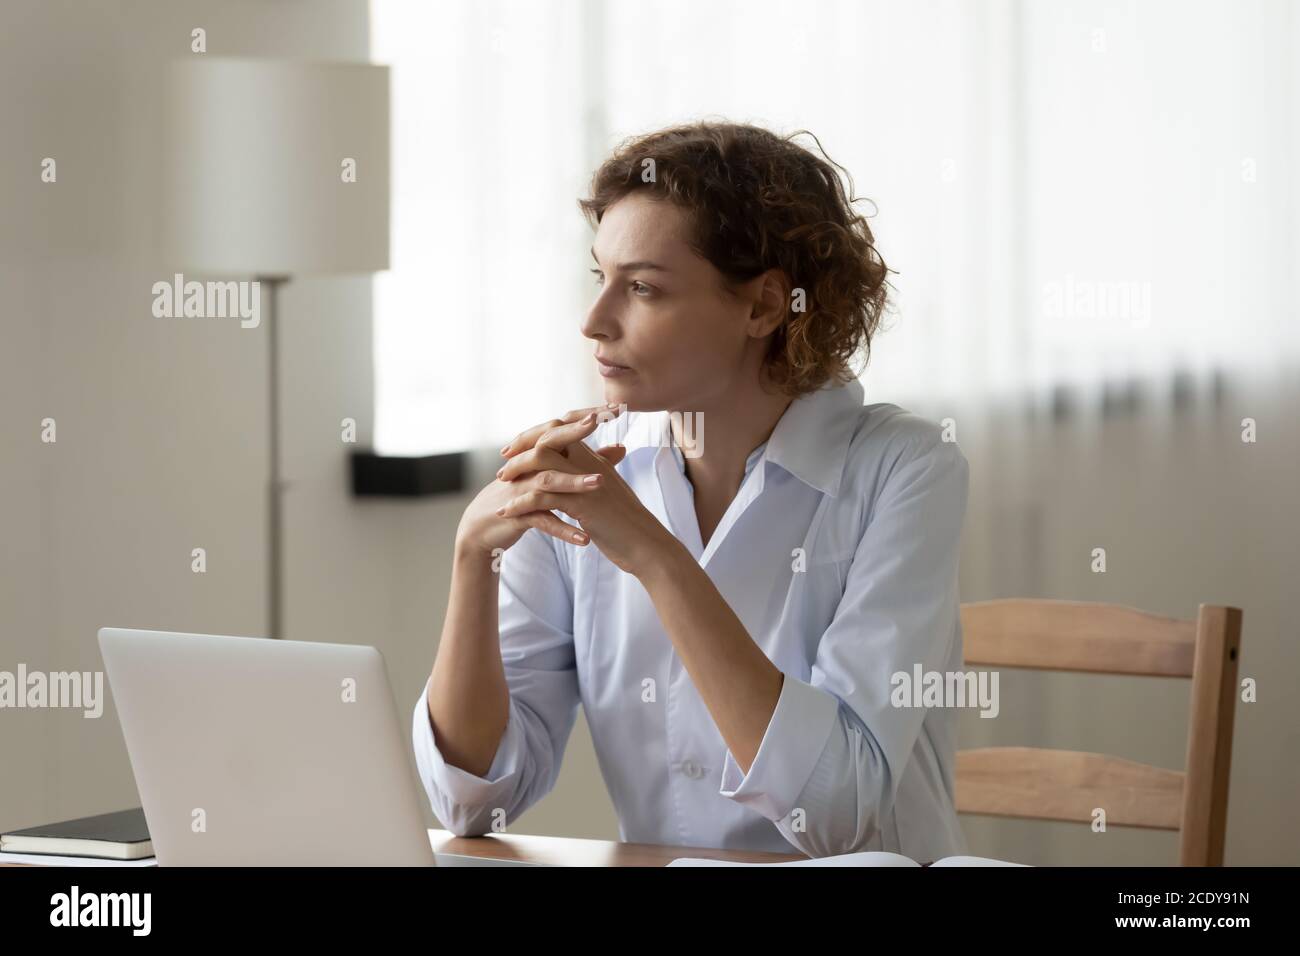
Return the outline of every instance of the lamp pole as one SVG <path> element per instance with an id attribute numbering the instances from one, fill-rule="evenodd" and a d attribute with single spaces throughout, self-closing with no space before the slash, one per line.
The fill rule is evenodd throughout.
<path id="1" fill-rule="evenodd" d="M 256 281 L 266 290 L 267 358 L 268 365 L 269 453 L 267 515 L 268 513 L 267 596 L 268 637 L 280 640 L 284 635 L 282 558 L 283 554 L 283 482 L 280 460 L 280 425 L 281 413 L 279 379 L 279 331 L 278 296 L 281 286 L 289 279 L 285 276 L 259 276 Z"/>

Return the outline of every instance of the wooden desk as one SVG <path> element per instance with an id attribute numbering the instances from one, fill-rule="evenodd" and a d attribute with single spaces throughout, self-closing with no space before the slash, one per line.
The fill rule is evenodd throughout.
<path id="1" fill-rule="evenodd" d="M 676 858 L 691 857 L 755 863 L 771 863 L 807 859 L 800 853 L 789 854 L 754 851 L 733 851 L 705 848 L 626 843 L 585 839 L 507 834 L 497 834 L 479 837 L 458 837 L 446 830 L 429 829 L 430 840 L 435 852 L 494 859 L 513 860 L 554 865 L 606 867 L 625 866 L 663 866 Z"/>
<path id="2" fill-rule="evenodd" d="M 617 866 L 663 866 L 677 858 L 692 857 L 756 863 L 782 862 L 807 858 L 797 853 L 786 854 L 754 851 L 733 851 L 703 848 L 624 843 L 584 839 L 510 834 L 497 834 L 480 837 L 458 837 L 446 830 L 429 829 L 429 839 L 435 853 L 566 866 L 612 867 Z M 32 864 L 7 864 L 0 861 L 0 867 L 20 867 Z"/>

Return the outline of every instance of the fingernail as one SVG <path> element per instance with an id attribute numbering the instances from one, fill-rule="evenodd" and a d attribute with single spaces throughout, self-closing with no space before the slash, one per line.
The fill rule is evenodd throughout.
<path id="1" fill-rule="evenodd" d="M 587 537 L 584 533 L 580 532 L 572 532 L 572 537 L 575 542 L 581 543 L 585 543 Z"/>
<path id="2" fill-rule="evenodd" d="M 508 443 L 500 449 L 500 454 L 505 455 L 508 451 L 511 445 Z"/>
<path id="3" fill-rule="evenodd" d="M 499 479 L 503 478 L 502 477 L 504 472 L 504 468 L 497 470 L 496 477 Z"/>
<path id="4" fill-rule="evenodd" d="M 593 474 L 583 477 L 583 483 L 587 485 L 595 485 L 599 483 L 601 475 L 597 474 Z"/>
<path id="5" fill-rule="evenodd" d="M 504 506 L 498 509 L 495 513 L 499 516 L 505 516 L 505 508 Z"/>
<path id="6" fill-rule="evenodd" d="M 585 425 L 593 422 L 596 418 L 594 411 L 583 418 L 581 424 Z"/>

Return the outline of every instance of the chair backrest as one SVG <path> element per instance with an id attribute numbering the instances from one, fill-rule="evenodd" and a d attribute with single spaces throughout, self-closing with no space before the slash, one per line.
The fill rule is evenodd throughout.
<path id="1" fill-rule="evenodd" d="M 1107 825 L 1180 830 L 1180 865 L 1220 866 L 1223 860 L 1242 610 L 1233 607 L 1200 605 L 1195 620 L 1165 618 L 1118 605 L 1031 599 L 1007 599 L 961 605 L 965 663 L 972 666 L 1191 678 L 1191 691 L 1186 769 L 1165 769 L 1100 754 L 1022 747 L 998 747 L 958 751 L 956 766 L 956 805 L 959 813 L 1091 823 L 1095 808 L 1104 808 Z"/>

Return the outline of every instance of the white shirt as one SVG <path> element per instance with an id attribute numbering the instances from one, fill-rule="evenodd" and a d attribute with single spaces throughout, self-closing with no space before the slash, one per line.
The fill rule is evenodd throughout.
<path id="1" fill-rule="evenodd" d="M 790 852 L 792 846 L 813 857 L 880 848 L 927 862 L 967 852 L 952 800 L 956 711 L 891 705 L 892 674 L 962 670 L 957 568 L 968 483 L 968 463 L 956 444 L 942 441 L 940 427 L 891 404 L 863 405 L 863 388 L 857 381 L 825 388 L 793 401 L 764 445 L 754 450 L 740 488 L 705 548 L 701 543 L 691 486 L 667 429 L 668 412 L 632 414 L 601 425 L 587 441 L 594 448 L 622 440 L 629 450 L 617 469 L 641 500 L 690 550 L 754 640 L 784 675 L 784 687 L 748 774 L 737 765 L 675 651 L 640 580 L 610 563 L 594 544 L 581 549 L 531 529 L 503 555 L 500 570 L 500 646 L 510 693 L 509 722 L 489 771 L 481 778 L 445 763 L 437 747 L 422 693 L 414 711 L 413 736 L 417 766 L 437 817 L 455 834 L 482 834 L 513 820 L 552 789 L 581 702 L 625 842 Z"/>

